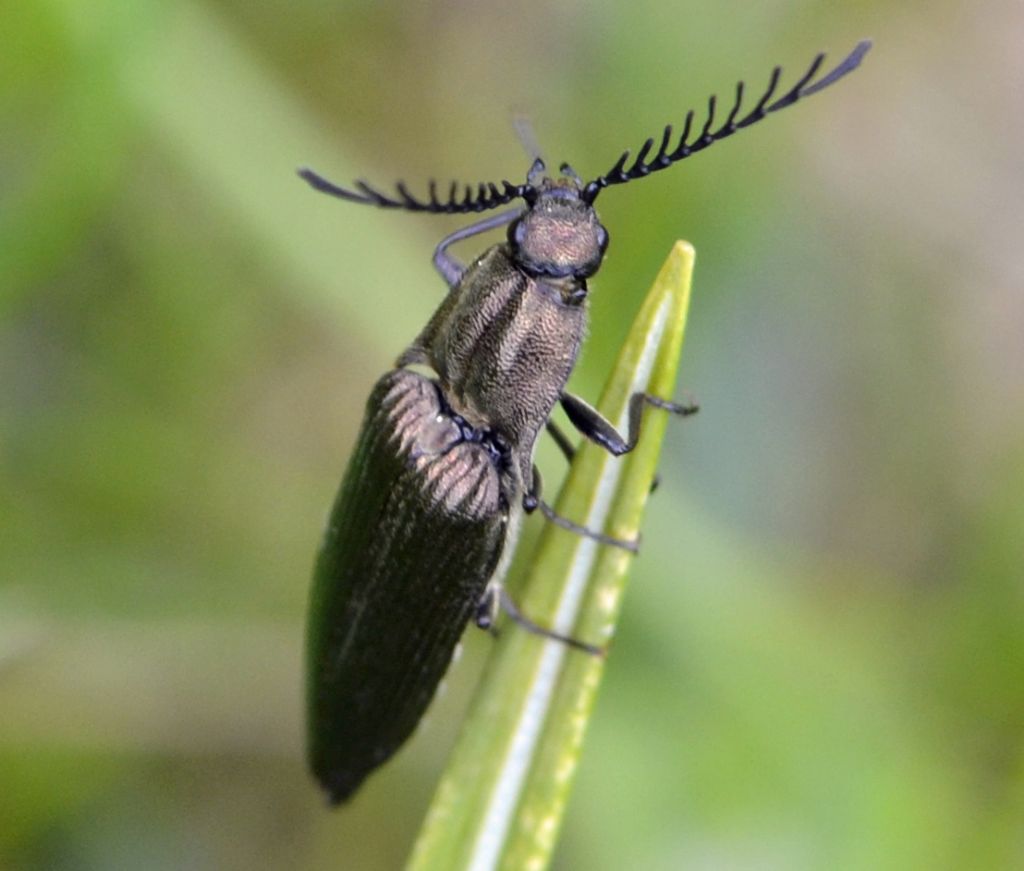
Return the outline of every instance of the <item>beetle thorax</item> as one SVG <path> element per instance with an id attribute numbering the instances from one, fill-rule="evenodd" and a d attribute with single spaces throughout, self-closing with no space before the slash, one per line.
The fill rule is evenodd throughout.
<path id="1" fill-rule="evenodd" d="M 468 269 L 413 346 L 422 349 L 437 374 L 453 410 L 473 426 L 490 428 L 501 435 L 524 462 L 529 462 L 535 439 L 562 393 L 577 358 L 586 325 L 585 284 L 572 279 L 544 281 L 529 274 L 518 266 L 508 245 L 497 245 L 488 250 Z"/>

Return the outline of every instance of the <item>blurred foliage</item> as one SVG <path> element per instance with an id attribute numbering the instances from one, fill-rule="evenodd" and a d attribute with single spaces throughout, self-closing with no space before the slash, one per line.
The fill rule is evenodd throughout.
<path id="1" fill-rule="evenodd" d="M 278 3 L 43 0 L 6 6 L 0 70 L 0 783 L 0 868 L 396 868 L 408 850 L 488 644 L 477 632 L 416 739 L 345 810 L 328 814 L 302 768 L 300 741 L 300 630 L 313 550 L 371 384 L 428 317 L 443 288 L 428 264 L 433 243 L 458 222 L 359 209 L 313 195 L 292 174 L 304 162 L 338 179 L 519 178 L 527 166 L 507 119 L 527 109 L 550 156 L 590 176 L 740 76 L 759 83 L 776 62 L 795 72 L 821 47 L 837 57 L 866 34 L 877 42 L 863 69 L 845 83 L 662 175 L 603 195 L 600 205 L 613 245 L 593 292 L 592 331 L 574 386 L 593 397 L 670 242 L 686 237 L 699 252 L 682 385 L 700 398 L 703 413 L 670 431 L 665 465 L 556 864 L 564 869 L 1024 867 L 1024 293 L 1016 239 L 1024 218 L 1024 115 L 1011 110 L 1024 82 L 1020 4 L 726 3 Z M 540 459 L 551 481 L 562 467 L 546 445 Z"/>

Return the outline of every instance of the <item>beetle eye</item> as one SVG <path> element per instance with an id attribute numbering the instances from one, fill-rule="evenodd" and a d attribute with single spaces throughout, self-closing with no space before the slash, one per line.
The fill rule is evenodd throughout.
<path id="1" fill-rule="evenodd" d="M 609 243 L 609 235 L 606 229 L 602 225 L 598 225 L 596 236 L 597 245 L 602 253 L 606 251 Z"/>

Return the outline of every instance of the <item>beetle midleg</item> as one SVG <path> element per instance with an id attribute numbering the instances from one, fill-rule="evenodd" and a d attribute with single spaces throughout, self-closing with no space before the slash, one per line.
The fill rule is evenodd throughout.
<path id="1" fill-rule="evenodd" d="M 477 605 L 474 620 L 477 627 L 497 636 L 496 622 L 500 606 L 500 597 L 498 593 L 502 585 L 491 582 L 486 588 Z"/>
<path id="2" fill-rule="evenodd" d="M 446 252 L 452 244 L 499 227 L 511 222 L 523 212 L 523 208 L 517 208 L 488 217 L 468 226 L 455 231 L 442 239 L 435 249 L 433 260 L 434 265 L 450 288 L 454 287 L 462 277 L 466 267 L 459 261 Z"/>
<path id="3" fill-rule="evenodd" d="M 531 488 L 523 497 L 523 508 L 526 513 L 531 513 L 538 508 L 546 519 L 563 529 L 594 540 L 600 543 L 621 548 L 634 553 L 639 553 L 639 538 L 632 540 L 619 539 L 578 524 L 556 513 L 553 508 L 541 499 L 542 479 L 538 467 L 532 466 L 533 482 Z"/>
<path id="4" fill-rule="evenodd" d="M 565 458 L 567 462 L 571 464 L 576 455 L 577 449 L 571 442 L 565 432 L 552 421 L 548 420 L 545 425 L 546 429 L 558 448 Z M 651 483 L 650 492 L 653 493 L 660 485 L 661 481 L 660 474 L 655 473 Z"/>
<path id="5" fill-rule="evenodd" d="M 477 609 L 476 625 L 496 633 L 494 626 L 499 609 L 504 610 L 513 621 L 529 632 L 564 644 L 592 655 L 605 656 L 605 648 L 587 643 L 539 625 L 521 612 L 505 589 L 503 585 L 491 585 L 486 589 Z"/>
<path id="6" fill-rule="evenodd" d="M 635 393 L 630 399 L 628 413 L 628 434 L 624 438 L 607 419 L 582 399 L 566 392 L 561 395 L 561 403 L 572 424 L 586 437 L 603 447 L 615 456 L 620 456 L 633 450 L 639 440 L 643 409 L 646 404 L 683 416 L 691 415 L 699 410 L 696 404 L 679 404 L 640 392 Z"/>
<path id="7" fill-rule="evenodd" d="M 558 448 L 565 458 L 567 462 L 571 463 L 575 456 L 577 450 L 563 430 L 552 421 L 548 420 L 545 424 L 546 429 Z"/>

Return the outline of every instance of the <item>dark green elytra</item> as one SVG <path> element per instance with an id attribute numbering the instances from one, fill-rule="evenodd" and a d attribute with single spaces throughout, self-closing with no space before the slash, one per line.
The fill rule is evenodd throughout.
<path id="1" fill-rule="evenodd" d="M 317 563 L 308 630 L 308 749 L 310 766 L 334 802 L 347 799 L 371 770 L 390 756 L 411 735 L 448 666 L 456 643 L 474 612 L 501 555 L 508 525 L 509 500 L 499 468 L 485 446 L 463 440 L 459 425 L 444 411 L 436 382 L 415 373 L 398 369 L 385 375 L 372 390 L 358 442 L 330 518 Z"/>
<path id="2" fill-rule="evenodd" d="M 583 400 L 564 391 L 586 329 L 587 279 L 599 270 L 609 239 L 592 206 L 601 190 L 657 172 L 830 85 L 856 68 L 871 45 L 864 40 L 833 70 L 816 79 L 823 54 L 785 94 L 776 95 L 781 70 L 776 67 L 760 100 L 742 116 L 743 82 L 729 111 L 716 127 L 714 96 L 699 131 L 690 111 L 677 140 L 666 126 L 656 151 L 654 138 L 646 141 L 631 164 L 628 151 L 606 173 L 585 184 L 566 164 L 559 179 L 547 178 L 543 161 L 536 159 L 525 184 L 483 184 L 462 189 L 453 184 L 443 199 L 432 182 L 427 200 L 414 198 L 401 183 L 391 197 L 360 181 L 346 190 L 305 168 L 299 174 L 316 189 L 351 202 L 435 214 L 482 212 L 521 199 L 526 205 L 480 221 L 443 239 L 435 251 L 434 263 L 451 290 L 422 333 L 372 391 L 356 447 L 330 517 L 317 562 L 307 630 L 308 756 L 313 773 L 335 803 L 349 799 L 368 774 L 390 757 L 413 732 L 447 668 L 462 631 L 474 614 L 486 625 L 511 554 L 523 512 L 542 507 L 547 518 L 601 541 L 622 544 L 556 516 L 541 500 L 533 456 L 536 439 L 559 401 L 580 433 L 618 456 L 631 450 L 639 436 L 640 410 L 646 404 L 683 414 L 695 410 L 639 393 L 630 401 L 629 436 L 622 436 Z M 446 252 L 451 244 L 508 223 L 507 241 L 488 249 L 467 269 Z M 409 365 L 429 366 L 435 379 L 405 369 Z"/>

